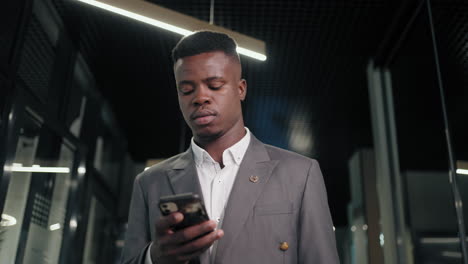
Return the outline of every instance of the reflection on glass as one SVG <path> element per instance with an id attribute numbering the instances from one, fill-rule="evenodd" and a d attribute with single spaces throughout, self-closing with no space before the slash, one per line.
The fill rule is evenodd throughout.
<path id="1" fill-rule="evenodd" d="M 5 169 L 11 172 L 11 177 L 0 224 L 0 255 L 1 263 L 58 263 L 62 243 L 63 229 L 66 213 L 70 181 L 74 158 L 74 147 L 53 133 L 34 119 L 33 114 L 27 116 L 21 127 L 14 160 L 12 164 L 6 164 Z"/>
<path id="2" fill-rule="evenodd" d="M 119 177 L 120 168 L 123 152 L 118 148 L 114 138 L 112 136 L 106 128 L 104 135 L 97 138 L 95 150 L 94 166 L 98 171 L 108 187 L 115 193 L 117 193 L 118 187 L 118 181 L 115 179 Z"/>
<path id="3" fill-rule="evenodd" d="M 35 164 L 30 167 L 25 167 L 20 163 L 13 163 L 11 167 L 11 171 L 18 172 L 28 172 L 47 173 L 70 173 L 70 169 L 66 167 L 43 167 L 39 165 Z"/>
<path id="4" fill-rule="evenodd" d="M 400 237 L 406 246 L 401 251 L 406 255 L 406 260 L 400 263 L 431 264 L 438 264 L 460 263 L 461 259 L 452 257 L 460 253 L 459 240 L 457 242 L 457 221 L 449 175 L 449 159 L 447 144 L 444 132 L 445 128 L 438 80 L 436 63 L 427 6 L 423 6 L 390 66 L 392 91 L 393 95 L 397 138 L 399 171 L 402 185 L 402 209 L 399 216 L 402 224 Z"/>
<path id="5" fill-rule="evenodd" d="M 63 229 L 66 213 L 70 181 L 71 176 L 69 172 L 73 167 L 74 152 L 66 143 L 62 143 L 60 150 L 60 155 L 56 163 L 56 168 L 63 168 L 68 169 L 68 173 L 49 173 L 44 185 L 39 188 L 35 194 L 32 211 L 31 221 L 29 225 L 27 241 L 23 263 L 38 263 L 37 259 L 43 259 L 45 263 L 58 263 L 63 235 Z"/>
<path id="6" fill-rule="evenodd" d="M 2 215 L 2 220 L 0 230 L 0 258 L 3 263 L 14 263 L 17 253 L 20 239 L 21 229 L 23 222 L 32 173 L 30 172 L 12 172 L 12 174 L 8 188 L 4 209 Z M 40 125 L 34 119 L 27 119 L 21 129 L 16 149 L 15 163 L 20 163 L 26 166 L 33 166 L 39 140 Z"/>
<path id="7" fill-rule="evenodd" d="M 91 202 L 88 220 L 88 225 L 86 235 L 85 245 L 85 249 L 83 257 L 83 264 L 106 263 L 111 263 L 109 262 L 105 262 L 103 258 L 111 259 L 112 255 L 108 256 L 104 253 L 106 247 L 105 246 L 106 243 L 102 243 L 106 240 L 106 231 L 109 227 L 108 224 L 110 223 L 111 215 L 107 209 L 102 205 L 100 201 L 93 197 Z"/>
<path id="8" fill-rule="evenodd" d="M 79 114 L 72 122 L 70 126 L 70 131 L 75 137 L 79 138 L 80 136 L 81 129 L 84 115 L 87 99 L 86 97 L 82 97 L 81 100 Z"/>
<path id="9" fill-rule="evenodd" d="M 460 230 L 464 227 L 465 234 L 463 234 L 466 241 L 468 230 L 468 129 L 468 124 L 467 120 L 468 112 L 468 91 L 467 87 L 468 81 L 468 36 L 467 32 L 468 26 L 468 1 L 454 1 L 430 0 L 433 20 L 435 41 L 437 48 L 442 85 L 441 87 L 445 102 L 445 106 L 451 143 L 451 149 L 454 160 L 457 160 L 456 165 L 457 170 L 453 183 L 459 192 L 459 196 L 455 195 L 457 199 L 457 202 L 464 211 L 459 213 Z M 455 260 L 461 263 L 462 259 L 460 248 L 456 246 L 443 252 L 447 259 Z M 464 253 L 468 255 L 468 243 L 464 245 L 467 248 Z M 460 244 L 458 238 L 454 245 Z"/>

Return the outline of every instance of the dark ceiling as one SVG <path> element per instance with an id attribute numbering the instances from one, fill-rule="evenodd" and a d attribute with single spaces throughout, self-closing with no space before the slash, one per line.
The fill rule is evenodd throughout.
<path id="1" fill-rule="evenodd" d="M 214 24 L 266 41 L 268 59 L 264 63 L 242 56 L 243 74 L 248 83 L 248 98 L 244 105 L 246 123 L 256 136 L 267 143 L 294 150 L 318 159 L 323 171 L 330 199 L 330 204 L 335 224 L 342 225 L 346 223 L 346 207 L 349 200 L 348 160 L 356 149 L 372 146 L 372 138 L 367 88 L 366 65 L 382 40 L 401 2 L 388 0 L 343 0 L 235 1 L 215 0 Z M 181 146 L 181 133 L 185 128 L 178 107 L 169 52 L 181 36 L 73 1 L 55 0 L 55 4 L 92 71 L 102 94 L 108 99 L 119 123 L 128 139 L 130 153 L 135 160 L 142 161 L 152 158 L 164 158 L 175 154 L 185 147 L 190 134 L 186 134 L 185 145 Z M 153 0 L 154 3 L 205 21 L 209 21 L 210 1 Z"/>

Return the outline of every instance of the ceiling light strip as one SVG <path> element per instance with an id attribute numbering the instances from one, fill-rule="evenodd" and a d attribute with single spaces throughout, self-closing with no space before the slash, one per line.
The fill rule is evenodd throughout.
<path id="1" fill-rule="evenodd" d="M 101 2 L 93 0 L 78 0 L 78 1 L 86 3 L 102 9 L 103 9 L 125 16 L 136 20 L 142 22 L 158 27 L 165 29 L 178 34 L 186 36 L 192 33 L 192 31 L 168 24 L 161 21 L 144 16 L 114 6 Z"/>
<path id="2" fill-rule="evenodd" d="M 30 172 L 49 173 L 70 173 L 70 169 L 66 167 L 38 167 L 34 166 L 32 167 L 28 167 L 12 166 L 11 169 L 11 171 L 16 172 Z"/>
<path id="3" fill-rule="evenodd" d="M 248 56 L 261 61 L 265 61 L 267 57 L 264 55 L 257 52 L 252 51 L 241 47 L 237 47 L 237 49 L 236 49 L 238 53 L 243 55 Z"/>
<path id="4" fill-rule="evenodd" d="M 117 7 L 109 4 L 98 1 L 92 0 L 76 0 L 78 1 L 118 14 L 148 24 L 185 36 L 190 34 L 194 31 L 189 30 L 166 23 L 159 20 L 155 19 L 135 13 L 122 8 Z M 237 51 L 238 53 L 261 61 L 265 61 L 267 57 L 265 55 L 255 51 L 241 47 L 237 47 Z"/>

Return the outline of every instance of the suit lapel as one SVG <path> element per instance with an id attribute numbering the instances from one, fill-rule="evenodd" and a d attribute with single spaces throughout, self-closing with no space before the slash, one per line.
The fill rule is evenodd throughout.
<path id="1" fill-rule="evenodd" d="M 172 168 L 167 170 L 167 176 L 174 194 L 178 194 L 191 192 L 199 195 L 203 202 L 203 196 L 200 185 L 191 148 L 190 148 L 181 155 L 178 159 L 173 162 Z"/>
<path id="2" fill-rule="evenodd" d="M 222 258 L 226 251 L 236 239 L 249 215 L 253 210 L 254 206 L 264 187 L 267 183 L 270 177 L 272 172 L 278 161 L 271 160 L 263 144 L 252 135 L 249 147 L 246 152 L 240 167 L 227 204 L 224 214 L 222 228 L 225 234 L 223 238 L 218 243 L 216 250 L 215 263 L 222 263 Z M 259 178 L 255 183 L 255 176 Z"/>

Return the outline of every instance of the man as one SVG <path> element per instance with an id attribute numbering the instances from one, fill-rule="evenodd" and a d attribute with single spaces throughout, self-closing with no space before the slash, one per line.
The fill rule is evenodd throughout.
<path id="1" fill-rule="evenodd" d="M 155 264 L 176 263 L 229 264 L 292 263 L 339 264 L 323 178 L 316 161 L 294 153 L 261 143 L 244 125 L 241 103 L 246 98 L 247 84 L 241 77 L 241 65 L 235 42 L 225 34 L 207 31 L 200 31 L 181 39 L 173 51 L 174 71 L 180 109 L 193 134 L 191 146 L 187 151 L 154 166 L 139 175 L 135 179 L 125 246 L 121 263 Z M 158 208 L 159 197 L 188 192 L 197 193 L 202 196 L 211 220 L 177 231 L 173 229 L 184 218 L 180 212 L 162 218 Z"/>

